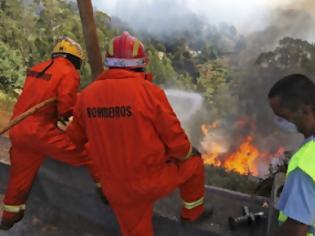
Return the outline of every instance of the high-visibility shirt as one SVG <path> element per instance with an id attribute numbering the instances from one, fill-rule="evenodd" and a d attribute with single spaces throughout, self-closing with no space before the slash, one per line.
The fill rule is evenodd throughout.
<path id="1" fill-rule="evenodd" d="M 313 137 L 305 143 L 293 156 L 290 161 L 288 168 L 287 175 L 289 179 L 294 173 L 296 177 L 297 175 L 298 177 L 299 171 L 303 172 L 300 174 L 303 174 L 310 178 L 313 184 L 315 184 L 315 158 L 314 160 L 315 154 L 315 143 Z M 278 218 L 280 222 L 284 222 L 286 221 L 288 217 L 283 213 L 285 212 L 280 211 L 279 218 Z M 307 235 L 308 236 L 314 236 L 314 234 L 312 233 L 315 226 L 315 222 L 313 222 L 313 227 L 310 227 L 309 231 Z M 303 193 L 299 193 L 297 194 L 301 194 Z M 281 202 L 281 197 L 280 200 Z M 282 208 L 281 206 L 280 209 Z"/>

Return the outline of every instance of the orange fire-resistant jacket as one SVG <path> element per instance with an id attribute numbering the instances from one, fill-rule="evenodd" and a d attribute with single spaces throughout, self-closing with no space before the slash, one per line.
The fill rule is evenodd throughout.
<path id="1" fill-rule="evenodd" d="M 55 58 L 52 66 L 42 75 L 38 74 L 51 63 L 51 60 L 46 61 L 36 65 L 27 71 L 27 76 L 22 93 L 19 98 L 14 108 L 13 114 L 13 118 L 35 105 L 48 99 L 56 96 L 58 101 L 56 104 L 52 104 L 35 114 L 32 118 L 38 122 L 49 123 L 56 123 L 59 117 L 67 117 L 72 115 L 73 107 L 76 101 L 76 95 L 80 82 L 79 74 L 71 63 L 71 62 L 64 58 Z"/>
<path id="2" fill-rule="evenodd" d="M 102 185 L 110 201 L 120 204 L 128 204 L 150 198 L 155 199 L 157 192 L 156 186 L 162 187 L 169 179 L 163 177 L 168 175 L 160 173 L 165 166 L 167 159 L 180 160 L 185 160 L 186 156 L 190 154 L 191 145 L 174 112 L 169 103 L 163 90 L 148 80 L 145 73 L 131 71 L 120 69 L 110 69 L 101 74 L 96 81 L 91 84 L 82 92 L 74 110 L 74 119 L 68 130 L 72 140 L 79 144 L 89 143 L 92 156 L 100 174 Z"/>

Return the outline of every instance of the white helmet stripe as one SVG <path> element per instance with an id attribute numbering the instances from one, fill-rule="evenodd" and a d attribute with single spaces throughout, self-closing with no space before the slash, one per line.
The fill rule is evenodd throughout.
<path id="1" fill-rule="evenodd" d="M 120 68 L 129 67 L 144 67 L 146 64 L 146 60 L 145 58 L 133 59 L 115 58 L 106 58 L 104 62 L 105 66 L 110 67 L 122 67 Z"/>

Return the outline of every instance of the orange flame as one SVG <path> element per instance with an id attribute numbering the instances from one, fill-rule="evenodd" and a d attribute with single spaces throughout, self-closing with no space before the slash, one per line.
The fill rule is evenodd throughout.
<path id="1" fill-rule="evenodd" d="M 244 138 L 240 146 L 233 153 L 229 154 L 224 148 L 224 144 L 219 142 L 219 143 L 212 142 L 211 138 L 208 140 L 206 139 L 202 144 L 209 152 L 202 155 L 205 165 L 211 165 L 217 167 L 222 167 L 229 171 L 234 171 L 242 175 L 248 175 L 259 176 L 258 164 L 263 159 L 267 160 L 268 158 L 273 157 L 281 156 L 284 152 L 284 148 L 279 148 L 275 153 L 264 152 L 260 150 L 253 143 L 254 138 L 250 135 Z M 210 125 L 203 125 L 201 128 L 205 136 L 212 130 L 218 127 L 217 122 Z M 237 125 L 245 123 L 243 119 L 237 123 Z"/>
<path id="2" fill-rule="evenodd" d="M 214 129 L 219 127 L 219 121 L 216 121 L 212 122 L 212 123 L 208 125 L 204 124 L 201 126 L 202 133 L 205 135 L 208 135 L 206 134 L 210 131 L 208 130 Z"/>
<path id="3" fill-rule="evenodd" d="M 218 167 L 220 167 L 222 164 L 223 163 L 219 160 L 218 159 L 221 147 L 218 145 L 214 145 L 212 151 L 213 149 L 213 152 L 209 154 L 203 154 L 204 163 L 207 165 L 212 165 Z"/>
<path id="4" fill-rule="evenodd" d="M 238 172 L 239 174 L 246 175 L 250 174 L 256 176 L 259 174 L 256 165 L 255 161 L 259 158 L 260 154 L 259 150 L 252 144 L 252 137 L 248 136 L 236 151 L 230 155 L 223 161 L 219 160 L 220 154 L 219 150 L 222 148 L 218 145 L 212 149 L 210 154 L 203 154 L 204 163 L 207 165 L 212 165 L 218 167 L 224 167 L 226 170 Z"/>
<path id="5" fill-rule="evenodd" d="M 232 171 L 235 171 L 243 175 L 247 175 L 250 174 L 256 176 L 258 176 L 258 171 L 255 162 L 260 155 L 260 154 L 259 150 L 252 145 L 253 138 L 251 136 L 247 136 L 244 141 L 236 152 L 232 153 L 225 161 L 223 165 L 225 169 Z"/>

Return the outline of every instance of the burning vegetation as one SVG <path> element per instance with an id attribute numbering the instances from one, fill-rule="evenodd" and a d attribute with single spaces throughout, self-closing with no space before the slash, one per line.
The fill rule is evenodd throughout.
<path id="1" fill-rule="evenodd" d="M 211 165 L 217 167 L 221 167 L 228 171 L 236 172 L 242 175 L 249 175 L 262 177 L 267 174 L 270 163 L 272 163 L 272 159 L 281 158 L 284 152 L 284 147 L 278 147 L 275 151 L 269 150 L 265 150 L 259 147 L 259 143 L 254 134 L 245 134 L 244 136 L 226 139 L 224 134 L 222 132 L 222 128 L 219 121 L 216 121 L 209 125 L 202 125 L 201 127 L 204 137 L 201 145 L 205 152 L 203 155 L 204 163 L 207 165 Z M 247 125 L 246 120 L 243 118 L 234 123 L 235 131 Z"/>

